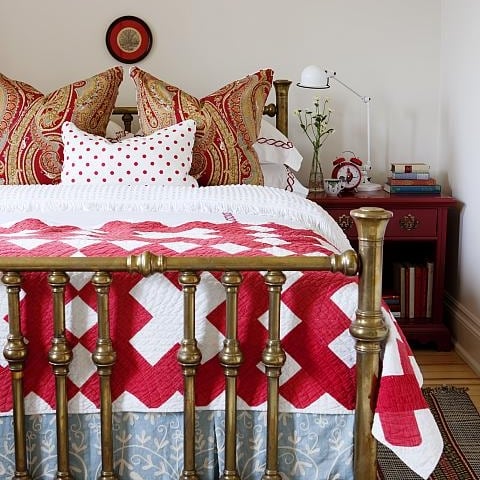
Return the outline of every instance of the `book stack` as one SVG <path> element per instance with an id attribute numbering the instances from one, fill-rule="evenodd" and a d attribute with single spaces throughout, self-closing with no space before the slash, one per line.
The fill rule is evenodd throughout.
<path id="1" fill-rule="evenodd" d="M 430 261 L 416 263 L 402 262 L 396 262 L 394 265 L 394 292 L 385 299 L 391 310 L 394 316 L 405 319 L 426 318 L 432 318 L 432 312 L 433 289 L 434 273 L 434 263 Z"/>
<path id="2" fill-rule="evenodd" d="M 390 193 L 425 194 L 441 194 L 441 187 L 430 174 L 430 165 L 425 163 L 392 163 L 387 181 L 384 186 L 384 190 Z"/>

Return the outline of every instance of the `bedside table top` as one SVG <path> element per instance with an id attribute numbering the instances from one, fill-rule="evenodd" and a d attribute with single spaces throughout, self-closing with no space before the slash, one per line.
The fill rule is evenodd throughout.
<path id="1" fill-rule="evenodd" d="M 427 194 L 411 195 L 413 194 L 391 194 L 382 190 L 371 192 L 347 193 L 342 193 L 337 196 L 333 196 L 322 193 L 309 193 L 307 198 L 322 206 L 327 207 L 347 208 L 365 206 L 385 206 L 408 207 L 412 206 L 417 207 L 427 207 L 431 206 L 438 207 L 452 207 L 458 202 L 454 197 L 446 195 L 440 194 L 431 195 Z"/>

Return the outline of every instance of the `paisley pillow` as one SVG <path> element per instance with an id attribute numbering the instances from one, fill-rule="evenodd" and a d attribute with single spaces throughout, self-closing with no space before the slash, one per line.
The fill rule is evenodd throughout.
<path id="1" fill-rule="evenodd" d="M 63 157 L 63 146 L 61 138 L 61 128 L 64 121 L 71 121 L 79 128 L 89 133 L 105 136 L 106 128 L 116 100 L 119 86 L 123 78 L 123 69 L 119 65 L 84 80 L 72 83 L 46 94 L 23 82 L 13 80 L 0 73 L 0 183 L 11 184 L 52 184 L 60 182 Z"/>
<path id="2" fill-rule="evenodd" d="M 259 135 L 264 106 L 272 85 L 273 71 L 269 69 L 262 70 L 235 81 L 204 97 L 199 99 L 159 79 L 137 67 L 132 67 L 129 73 L 136 86 L 140 126 L 144 134 L 148 135 L 160 128 L 164 128 L 187 119 L 194 119 L 197 127 L 193 152 L 192 168 L 190 174 L 195 177 L 202 186 L 213 185 L 242 184 L 263 185 L 263 177 L 257 153 L 253 147 Z"/>

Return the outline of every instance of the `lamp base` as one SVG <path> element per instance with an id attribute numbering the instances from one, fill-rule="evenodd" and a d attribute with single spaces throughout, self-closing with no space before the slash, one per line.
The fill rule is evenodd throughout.
<path id="1" fill-rule="evenodd" d="M 381 189 L 383 187 L 379 184 L 371 183 L 367 178 L 366 180 L 361 182 L 356 188 L 357 191 L 362 192 L 366 192 L 377 191 Z"/>

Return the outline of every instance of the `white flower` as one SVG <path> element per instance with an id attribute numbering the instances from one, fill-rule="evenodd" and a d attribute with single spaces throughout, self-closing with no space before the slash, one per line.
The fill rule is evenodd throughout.
<path id="1" fill-rule="evenodd" d="M 327 108 L 328 98 L 327 98 L 322 101 L 320 97 L 316 97 L 314 100 L 314 110 L 295 110 L 293 113 L 299 117 L 300 125 L 303 130 L 312 144 L 314 151 L 318 151 L 331 133 L 335 133 L 333 128 L 328 128 L 328 124 L 333 111 L 329 108 Z"/>

